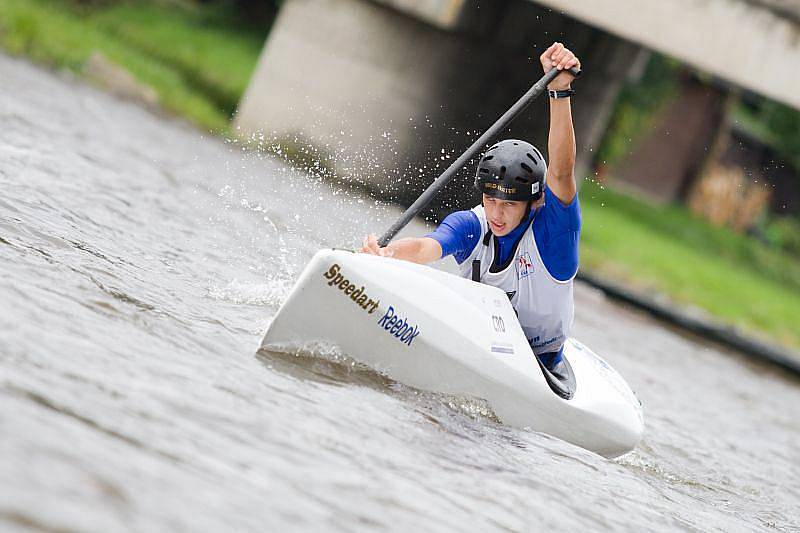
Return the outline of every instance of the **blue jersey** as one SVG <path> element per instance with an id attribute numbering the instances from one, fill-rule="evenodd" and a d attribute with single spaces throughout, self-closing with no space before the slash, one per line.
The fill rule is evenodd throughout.
<path id="1" fill-rule="evenodd" d="M 545 192 L 545 204 L 529 215 L 528 219 L 508 234 L 497 239 L 499 243 L 499 260 L 502 265 L 513 252 L 514 245 L 533 219 L 532 228 L 535 240 L 543 262 L 549 273 L 557 280 L 564 281 L 571 279 L 578 270 L 578 247 L 581 224 L 581 213 L 577 194 L 570 204 L 565 205 L 546 187 Z M 469 257 L 480 239 L 481 229 L 477 216 L 470 210 L 456 212 L 447 216 L 433 233 L 426 235 L 440 243 L 443 251 L 442 257 L 452 254 L 459 264 Z"/>

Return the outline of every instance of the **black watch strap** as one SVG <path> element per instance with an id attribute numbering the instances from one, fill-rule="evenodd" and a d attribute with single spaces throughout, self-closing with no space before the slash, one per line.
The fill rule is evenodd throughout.
<path id="1" fill-rule="evenodd" d="M 575 91 L 572 88 L 564 90 L 548 90 L 549 97 L 553 99 L 568 98 L 574 95 Z"/>

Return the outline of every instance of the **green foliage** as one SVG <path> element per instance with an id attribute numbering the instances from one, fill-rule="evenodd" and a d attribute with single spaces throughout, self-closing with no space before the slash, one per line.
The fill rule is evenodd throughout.
<path id="1" fill-rule="evenodd" d="M 676 62 L 658 54 L 653 53 L 640 80 L 633 82 L 626 82 L 621 89 L 616 101 L 609 125 L 596 157 L 596 164 L 606 167 L 615 165 L 634 149 L 636 141 L 647 128 L 652 125 L 657 113 L 675 92 L 679 67 Z"/>
<path id="2" fill-rule="evenodd" d="M 797 162 L 800 155 L 800 112 L 787 106 L 773 101 L 765 100 L 760 107 L 758 114 L 773 134 L 775 142 L 774 146 L 782 156 Z"/>
<path id="3" fill-rule="evenodd" d="M 781 249 L 800 258 L 800 221 L 797 217 L 785 216 L 772 218 L 765 226 L 763 233 L 765 240 L 774 247 Z"/>
<path id="4" fill-rule="evenodd" d="M 580 192 L 584 221 L 581 242 L 581 266 L 589 270 L 628 281 L 632 285 L 665 293 L 679 303 L 696 306 L 729 323 L 751 331 L 768 333 L 775 341 L 800 348 L 800 331 L 796 326 L 800 321 L 800 264 L 795 257 L 776 250 L 754 239 L 709 224 L 677 206 L 657 207 L 587 182 Z"/>
<path id="5" fill-rule="evenodd" d="M 241 28 L 251 27 L 258 31 L 270 26 L 284 0 L 196 0 L 200 4 L 212 8 L 215 14 L 213 18 L 213 22 L 221 22 L 230 27 L 235 26 Z M 221 18 L 215 13 L 224 13 L 226 18 Z"/>
<path id="6" fill-rule="evenodd" d="M 240 98 L 247 86 L 258 54 L 266 36 L 266 29 L 244 31 L 238 26 L 220 26 L 215 20 L 210 19 L 207 11 L 190 10 L 159 6 L 148 3 L 127 4 L 123 3 L 94 13 L 90 19 L 108 35 L 122 43 L 168 65 L 190 85 L 229 117 L 233 114 Z"/>
<path id="7" fill-rule="evenodd" d="M 99 51 L 115 63 L 130 71 L 136 78 L 154 88 L 163 107 L 188 118 L 200 126 L 218 132 L 227 132 L 231 115 L 250 78 L 269 28 L 241 22 L 240 15 L 234 8 L 218 2 L 204 4 L 150 1 L 77 3 L 64 0 L 1 0 L 0 5 L 0 44 L 12 53 L 27 56 L 46 64 L 80 73 L 85 62 L 94 51 Z"/>
<path id="8" fill-rule="evenodd" d="M 733 110 L 733 119 L 740 127 L 768 146 L 775 150 L 779 158 L 791 164 L 800 174 L 800 112 L 777 102 L 759 97 L 753 97 L 754 101 L 747 105 L 742 103 Z"/>

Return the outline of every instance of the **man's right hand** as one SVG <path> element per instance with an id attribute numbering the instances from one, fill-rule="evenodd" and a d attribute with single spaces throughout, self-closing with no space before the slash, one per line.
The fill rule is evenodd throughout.
<path id="1" fill-rule="evenodd" d="M 363 241 L 361 252 L 384 257 L 391 257 L 394 255 L 394 251 L 388 247 L 380 247 L 378 243 L 376 235 L 370 233 Z"/>

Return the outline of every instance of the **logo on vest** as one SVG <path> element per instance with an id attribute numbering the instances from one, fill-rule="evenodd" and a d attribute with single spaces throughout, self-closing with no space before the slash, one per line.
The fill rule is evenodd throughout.
<path id="1" fill-rule="evenodd" d="M 528 339 L 528 341 L 532 348 L 541 348 L 554 343 L 564 338 L 564 335 L 560 334 L 558 335 L 547 339 L 542 341 L 539 335 Z"/>
<path id="2" fill-rule="evenodd" d="M 534 273 L 534 269 L 532 261 L 528 252 L 524 252 L 517 258 L 516 265 L 517 275 L 520 280 L 525 278 Z"/>

